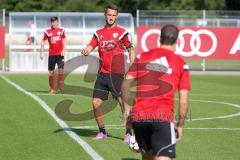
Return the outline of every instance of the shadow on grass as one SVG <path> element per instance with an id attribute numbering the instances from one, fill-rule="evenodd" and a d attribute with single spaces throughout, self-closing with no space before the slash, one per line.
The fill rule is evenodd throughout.
<path id="1" fill-rule="evenodd" d="M 50 91 L 48 90 L 26 90 L 29 92 L 36 94 L 49 94 Z"/>
<path id="2" fill-rule="evenodd" d="M 76 128 L 78 129 L 74 128 L 65 128 L 63 129 L 59 129 L 54 131 L 54 133 L 57 133 L 65 131 L 72 131 L 76 133 L 78 135 L 82 137 L 90 137 L 94 138 L 98 132 L 97 130 L 89 129 L 80 129 Z M 116 139 L 121 140 L 123 141 L 123 137 L 114 136 L 108 133 L 108 137 L 111 138 L 112 138 Z"/>

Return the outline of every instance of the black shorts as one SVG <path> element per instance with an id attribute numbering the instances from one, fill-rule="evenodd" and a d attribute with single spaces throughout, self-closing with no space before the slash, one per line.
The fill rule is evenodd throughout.
<path id="1" fill-rule="evenodd" d="M 143 153 L 148 151 L 152 151 L 154 156 L 164 156 L 172 158 L 176 158 L 175 147 L 176 139 L 175 135 L 174 124 L 169 122 L 157 121 L 149 121 L 143 122 L 139 121 L 141 122 L 133 122 L 133 129 L 135 134 L 136 140 L 137 141 L 140 148 Z"/>
<path id="2" fill-rule="evenodd" d="M 62 68 L 63 70 L 64 66 L 64 56 L 49 56 L 48 61 L 48 70 L 51 71 L 55 69 L 56 63 L 58 66 L 58 68 Z"/>
<path id="3" fill-rule="evenodd" d="M 103 100 L 107 100 L 110 91 L 114 99 L 118 99 L 116 98 L 120 97 L 120 92 L 122 83 L 124 76 L 123 74 L 112 74 L 102 73 L 98 73 L 94 88 L 93 94 L 93 98 L 99 98 Z"/>

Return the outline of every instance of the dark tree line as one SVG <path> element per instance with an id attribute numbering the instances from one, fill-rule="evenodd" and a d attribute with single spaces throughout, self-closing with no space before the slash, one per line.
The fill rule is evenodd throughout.
<path id="1" fill-rule="evenodd" d="M 121 12 L 132 12 L 134 15 L 137 9 L 146 10 L 200 10 L 204 9 L 209 10 L 240 10 L 240 0 L 0 0 L 1 8 L 5 8 L 7 12 L 18 11 L 26 11 L 24 12 L 33 11 L 45 12 L 52 11 L 60 11 L 65 12 L 63 11 L 74 12 L 102 12 L 104 7 L 109 4 L 117 4 L 120 8 Z"/>

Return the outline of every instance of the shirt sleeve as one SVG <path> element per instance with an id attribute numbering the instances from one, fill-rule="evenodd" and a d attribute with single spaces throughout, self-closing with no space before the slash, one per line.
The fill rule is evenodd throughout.
<path id="1" fill-rule="evenodd" d="M 61 36 L 61 38 L 66 38 L 66 34 L 64 29 L 63 32 Z"/>
<path id="2" fill-rule="evenodd" d="M 47 34 L 44 32 L 43 39 L 43 40 L 47 40 L 48 38 Z"/>
<path id="3" fill-rule="evenodd" d="M 89 44 L 87 45 L 93 46 L 91 47 L 96 48 L 98 44 L 98 39 L 96 35 L 94 34 Z"/>
<path id="4" fill-rule="evenodd" d="M 132 47 L 132 45 L 128 37 L 128 33 L 124 35 L 121 41 L 122 41 L 122 43 L 127 49 Z"/>
<path id="5" fill-rule="evenodd" d="M 186 89 L 187 90 L 191 90 L 190 76 L 189 67 L 188 65 L 184 63 L 182 66 L 181 70 L 182 70 L 179 84 L 178 89 L 178 90 L 182 90 Z"/>

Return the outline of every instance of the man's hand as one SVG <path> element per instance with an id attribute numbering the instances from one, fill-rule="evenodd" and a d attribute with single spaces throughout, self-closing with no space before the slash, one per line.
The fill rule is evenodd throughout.
<path id="1" fill-rule="evenodd" d="M 179 127 L 179 125 L 176 129 L 176 142 L 180 141 L 182 139 L 183 133 L 183 127 Z"/>
<path id="2" fill-rule="evenodd" d="M 180 90 L 179 93 L 179 107 L 178 111 L 179 110 L 177 127 L 177 133 L 178 135 L 176 140 L 177 142 L 181 140 L 182 138 L 184 126 L 184 123 L 188 112 L 189 106 L 189 91 L 187 90 Z"/>
<path id="3" fill-rule="evenodd" d="M 41 44 L 40 53 L 40 58 L 42 61 L 44 57 L 44 53 L 43 53 L 46 40 L 42 40 Z"/>
<path id="4" fill-rule="evenodd" d="M 89 45 L 81 51 L 81 54 L 85 56 L 87 56 L 92 52 L 94 48 L 90 45 Z"/>
<path id="5" fill-rule="evenodd" d="M 44 56 L 43 52 L 40 52 L 40 59 L 43 60 Z"/>
<path id="6" fill-rule="evenodd" d="M 63 46 L 62 53 L 61 51 L 61 56 L 64 56 L 65 54 L 66 46 L 67 42 L 66 38 L 63 38 L 62 40 Z"/>
<path id="7" fill-rule="evenodd" d="M 65 50 L 62 50 L 61 55 L 62 56 L 66 55 L 65 54 Z"/>
<path id="8" fill-rule="evenodd" d="M 89 55 L 88 50 L 87 48 L 86 48 L 82 50 L 81 53 L 82 55 L 87 56 Z"/>
<path id="9" fill-rule="evenodd" d="M 129 53 L 130 64 L 132 65 L 135 59 L 136 55 L 136 54 L 133 48 L 132 47 L 127 49 Z"/>

